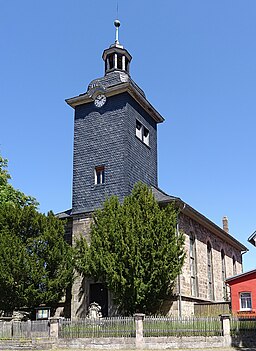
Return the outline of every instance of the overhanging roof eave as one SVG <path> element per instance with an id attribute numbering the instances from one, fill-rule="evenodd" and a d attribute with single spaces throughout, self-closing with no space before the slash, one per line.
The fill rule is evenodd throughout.
<path id="1" fill-rule="evenodd" d="M 163 194 L 167 195 L 165 199 L 159 201 L 159 204 L 166 205 L 172 202 L 176 202 L 179 206 L 181 212 L 190 217 L 195 219 L 197 221 L 205 226 L 210 230 L 214 232 L 218 237 L 236 247 L 238 250 L 247 252 L 248 248 L 241 243 L 236 239 L 213 222 L 202 214 L 183 201 L 183 200 L 177 197 L 170 196 L 164 193 Z"/>
<path id="2" fill-rule="evenodd" d="M 157 123 L 161 123 L 165 120 L 164 119 L 160 114 L 140 92 L 134 86 L 134 85 L 129 82 L 124 82 L 126 83 L 122 83 L 106 88 L 106 96 L 108 97 L 125 92 L 129 93 L 136 101 L 136 102 L 144 108 L 155 121 Z M 86 93 L 65 100 L 67 104 L 73 108 L 77 107 L 76 106 L 84 104 L 93 102 L 93 99 Z"/>

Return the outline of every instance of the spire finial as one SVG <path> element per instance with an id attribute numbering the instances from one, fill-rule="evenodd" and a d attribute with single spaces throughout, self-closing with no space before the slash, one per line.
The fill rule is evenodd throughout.
<path id="1" fill-rule="evenodd" d="M 114 24 L 116 28 L 115 43 L 115 44 L 119 44 L 119 40 L 118 36 L 119 34 L 119 30 L 118 30 L 120 26 L 120 22 L 117 18 L 114 22 Z"/>

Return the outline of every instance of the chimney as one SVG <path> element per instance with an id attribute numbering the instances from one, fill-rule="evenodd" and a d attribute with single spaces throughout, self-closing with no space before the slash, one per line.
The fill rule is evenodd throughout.
<path id="1" fill-rule="evenodd" d="M 227 233 L 229 233 L 228 220 L 228 219 L 225 215 L 222 220 L 223 226 L 223 230 Z"/>

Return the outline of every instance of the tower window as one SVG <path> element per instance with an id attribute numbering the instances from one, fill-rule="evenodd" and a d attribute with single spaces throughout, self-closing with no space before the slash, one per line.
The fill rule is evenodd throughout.
<path id="1" fill-rule="evenodd" d="M 122 69 L 122 57 L 123 56 L 119 55 L 117 57 L 117 67 L 118 69 Z"/>
<path id="2" fill-rule="evenodd" d="M 105 182 L 105 167 L 103 166 L 98 166 L 96 167 L 95 168 L 95 184 L 104 184 Z"/>
<path id="3" fill-rule="evenodd" d="M 142 139 L 142 125 L 137 119 L 136 121 L 136 135 L 141 141 Z"/>
<path id="4" fill-rule="evenodd" d="M 128 73 L 129 62 L 127 58 L 125 56 L 125 69 Z"/>
<path id="5" fill-rule="evenodd" d="M 145 127 L 137 120 L 136 121 L 136 136 L 148 146 L 149 146 L 149 130 Z"/>
<path id="6" fill-rule="evenodd" d="M 147 145 L 149 145 L 149 130 L 144 127 L 143 130 L 143 142 Z"/>
<path id="7" fill-rule="evenodd" d="M 114 55 L 112 54 L 113 55 L 109 55 L 108 60 L 109 58 L 109 69 L 113 69 L 114 67 Z"/>

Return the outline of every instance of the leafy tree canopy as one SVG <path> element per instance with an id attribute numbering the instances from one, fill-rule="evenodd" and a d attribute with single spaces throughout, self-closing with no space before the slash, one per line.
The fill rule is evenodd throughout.
<path id="1" fill-rule="evenodd" d="M 5 203 L 9 203 L 16 204 L 22 206 L 28 205 L 32 205 L 36 207 L 39 203 L 33 197 L 25 195 L 24 193 L 16 189 L 14 189 L 12 185 L 7 182 L 11 179 L 10 173 L 9 175 L 7 168 L 9 162 L 0 155 L 0 204 Z"/>
<path id="2" fill-rule="evenodd" d="M 170 296 L 177 276 L 181 271 L 184 260 L 184 237 L 176 231 L 178 210 L 172 205 L 160 208 L 151 191 L 145 184 L 138 183 L 134 188 L 130 196 L 125 197 L 123 204 L 120 204 L 115 195 L 106 201 L 103 208 L 95 213 L 94 221 L 91 227 L 91 237 L 89 246 L 82 236 L 77 242 L 77 268 L 79 272 L 88 277 L 106 282 L 108 288 L 115 295 L 115 300 L 121 311 L 127 314 L 131 314 L 135 312 L 156 313 L 162 301 Z"/>
<path id="3" fill-rule="evenodd" d="M 50 307 L 55 308 L 65 292 L 65 289 L 71 284 L 73 275 L 72 258 L 72 254 L 71 247 L 64 241 L 64 224 L 50 212 L 46 215 L 39 213 L 36 207 L 36 200 L 13 188 L 7 181 L 11 178 L 5 168 L 7 167 L 7 161 L 0 157 L 0 310 L 9 311 L 25 307 L 32 309 L 41 304 L 45 304 Z"/>

